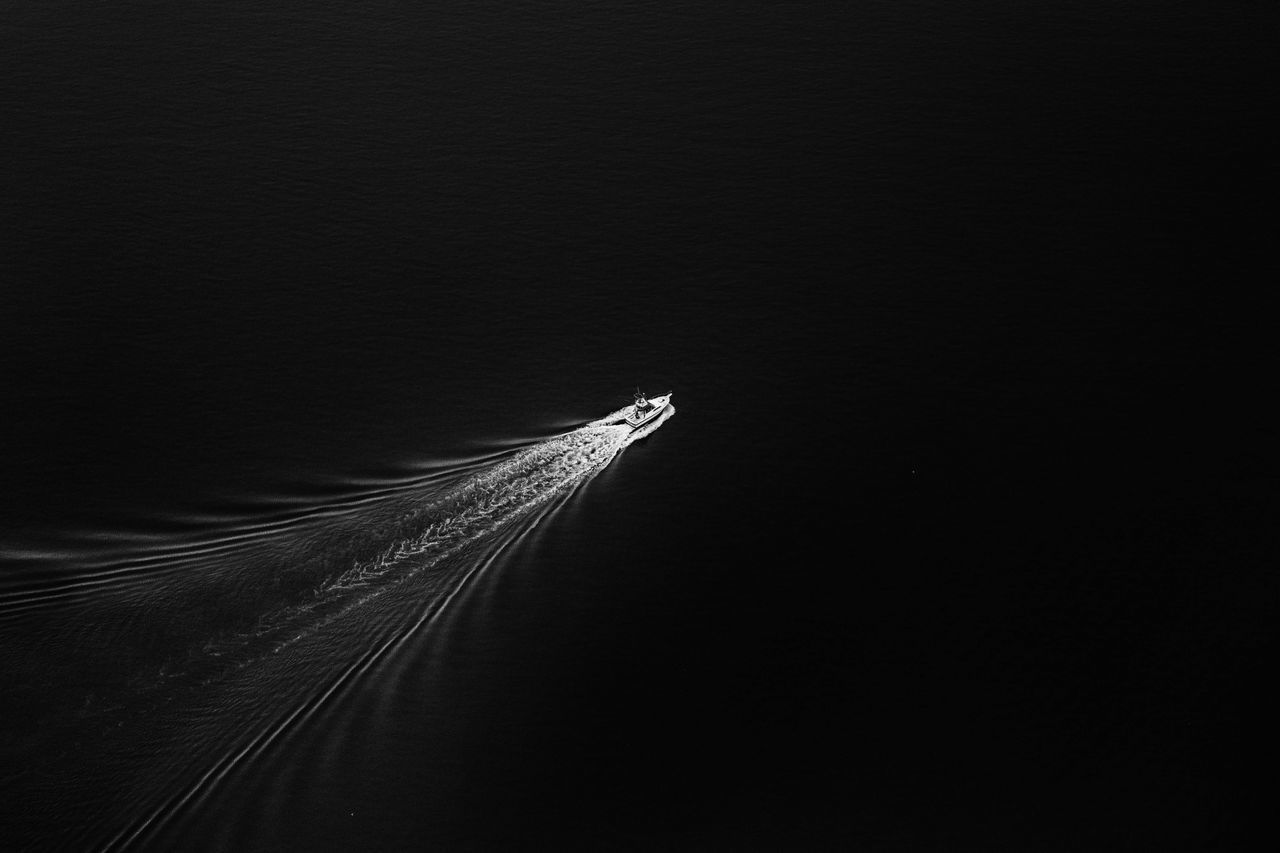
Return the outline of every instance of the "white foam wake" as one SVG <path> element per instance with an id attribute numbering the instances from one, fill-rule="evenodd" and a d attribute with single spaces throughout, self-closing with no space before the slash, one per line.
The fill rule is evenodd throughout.
<path id="1" fill-rule="evenodd" d="M 258 646 L 268 640 L 274 653 L 320 627 L 348 607 L 367 600 L 392 585 L 429 570 L 450 555 L 525 518 L 554 499 L 567 493 L 609 464 L 627 446 L 648 435 L 675 413 L 671 407 L 650 425 L 635 431 L 619 423 L 629 410 L 629 406 L 572 431 L 531 446 L 465 478 L 400 520 L 388 544 L 372 557 L 355 561 L 345 569 L 318 580 L 305 597 L 264 612 L 250 631 L 214 638 L 203 645 L 202 654 L 220 658 L 246 646 Z"/>

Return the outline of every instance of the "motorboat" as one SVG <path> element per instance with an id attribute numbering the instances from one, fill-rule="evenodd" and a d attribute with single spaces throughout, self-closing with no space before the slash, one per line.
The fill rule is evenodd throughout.
<path id="1" fill-rule="evenodd" d="M 624 420 L 633 430 L 652 422 L 667 408 L 673 395 L 670 391 L 666 394 L 651 398 L 647 398 L 643 393 L 637 390 L 633 407 L 627 411 Z"/>

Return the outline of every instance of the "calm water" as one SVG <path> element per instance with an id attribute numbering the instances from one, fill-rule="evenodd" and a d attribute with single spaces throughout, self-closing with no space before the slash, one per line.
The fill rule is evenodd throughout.
<path id="1" fill-rule="evenodd" d="M 0 49 L 0 483 L 0 828 L 6 849 L 240 849 L 1029 850 L 1231 848 L 1262 813 L 1253 732 L 1273 711 L 1253 695 L 1274 642 L 1275 482 L 1264 322 L 1242 286 L 1258 280 L 1276 170 L 1250 83 L 1268 77 L 1275 18 L 1078 1 L 1038 12 L 1013 3 L 866 2 L 765 5 L 282 0 L 93 3 L 7 3 Z M 639 441 L 606 421 L 636 386 L 675 393 L 676 412 Z"/>

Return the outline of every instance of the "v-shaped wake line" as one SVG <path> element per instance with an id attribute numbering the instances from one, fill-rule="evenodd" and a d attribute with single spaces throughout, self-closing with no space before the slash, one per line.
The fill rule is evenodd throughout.
<path id="1" fill-rule="evenodd" d="M 477 575 L 565 501 L 573 491 L 604 469 L 624 448 L 649 433 L 613 423 L 594 422 L 524 449 L 462 480 L 404 520 L 398 535 L 373 558 L 359 561 L 316 585 L 306 601 L 265 614 L 251 634 L 206 646 L 206 654 L 226 657 L 221 672 L 235 676 L 217 704 L 222 708 L 234 694 L 237 724 L 215 717 L 217 728 L 204 734 L 199 757 L 166 755 L 163 768 L 153 767 L 152 778 L 169 777 L 170 782 L 140 796 L 116 817 L 128 820 L 124 827 L 109 820 L 96 828 L 110 837 L 107 849 L 148 843 L 183 813 L 198 808 L 220 782 L 291 731 L 303 726 L 381 659 L 426 627 L 447 618 L 452 603 Z"/>

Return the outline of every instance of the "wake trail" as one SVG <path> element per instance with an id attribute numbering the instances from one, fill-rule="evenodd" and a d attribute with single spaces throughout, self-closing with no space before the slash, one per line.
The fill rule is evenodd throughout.
<path id="1" fill-rule="evenodd" d="M 136 690 L 156 692 L 156 708 L 176 695 L 175 686 L 184 684 L 193 702 L 234 707 L 234 713 L 199 713 L 199 731 L 175 729 L 174 744 L 157 749 L 146 761 L 149 791 L 138 791 L 113 814 L 94 820 L 106 849 L 119 849 L 152 840 L 179 813 L 196 809 L 220 781 L 252 762 L 280 738 L 300 726 L 413 635 L 436 624 L 463 589 L 582 485 L 608 466 L 627 446 L 651 433 L 675 413 L 673 407 L 638 432 L 621 423 L 627 407 L 569 432 L 511 452 L 462 476 L 417 505 L 397 505 L 394 516 L 370 520 L 381 546 L 339 568 L 324 561 L 290 592 L 277 589 L 244 602 L 257 614 L 246 627 L 193 639 L 183 660 L 169 660 L 154 675 L 133 682 Z M 203 748 L 191 751 L 193 735 Z"/>

